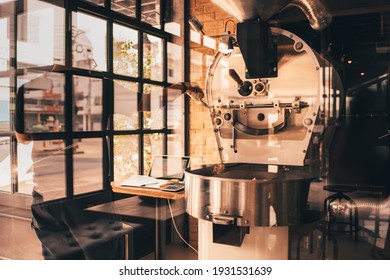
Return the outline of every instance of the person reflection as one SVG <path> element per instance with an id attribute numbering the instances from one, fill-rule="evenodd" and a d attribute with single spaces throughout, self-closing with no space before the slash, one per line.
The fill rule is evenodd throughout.
<path id="1" fill-rule="evenodd" d="M 17 140 L 19 144 L 18 149 L 19 153 L 23 150 L 23 157 L 33 157 L 30 161 L 34 170 L 34 186 L 32 190 L 32 227 L 41 243 L 42 247 L 42 254 L 44 259 L 70 259 L 74 260 L 91 259 L 123 259 L 124 254 L 123 235 L 118 234 L 122 229 L 119 221 L 89 217 L 83 209 L 84 207 L 75 199 L 70 198 L 56 199 L 50 198 L 50 194 L 54 191 L 48 186 L 43 186 L 35 179 L 41 175 L 36 173 L 44 169 L 41 168 L 34 168 L 34 163 L 41 162 L 49 157 L 38 159 L 36 153 L 33 152 L 34 138 L 36 134 L 27 132 L 26 124 L 25 97 L 33 91 L 37 91 L 46 92 L 51 90 L 51 80 L 44 77 L 39 77 L 24 84 L 17 90 L 14 120 L 14 129 Z M 107 230 L 114 232 L 113 227 L 116 231 L 115 234 L 108 234 Z M 30 94 L 29 99 L 34 98 Z"/>

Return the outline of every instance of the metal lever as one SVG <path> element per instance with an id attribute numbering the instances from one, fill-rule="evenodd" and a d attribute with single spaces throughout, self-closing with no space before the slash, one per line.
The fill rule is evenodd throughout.
<path id="1" fill-rule="evenodd" d="M 229 69 L 229 74 L 232 79 L 237 83 L 238 87 L 238 91 L 241 96 L 247 96 L 251 94 L 253 89 L 253 86 L 251 82 L 247 81 L 244 82 L 239 76 L 235 70 L 233 69 Z"/>
<path id="2" fill-rule="evenodd" d="M 229 74 L 232 79 L 237 83 L 238 87 L 240 87 L 244 85 L 244 83 L 241 79 L 237 73 L 234 69 L 229 69 Z"/>

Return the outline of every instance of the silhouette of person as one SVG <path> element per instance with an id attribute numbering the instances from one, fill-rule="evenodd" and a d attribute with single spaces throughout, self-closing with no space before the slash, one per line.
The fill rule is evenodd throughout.
<path id="1" fill-rule="evenodd" d="M 119 233 L 122 223 L 117 220 L 98 219 L 97 217 L 91 218 L 83 212 L 82 206 L 74 198 L 52 199 L 48 198 L 45 192 L 51 192 L 47 187 L 43 188 L 37 184 L 35 184 L 32 191 L 32 227 L 35 231 L 42 245 L 42 254 L 44 259 L 70 259 L 74 260 L 93 259 L 123 259 L 124 253 L 124 242 L 123 235 L 108 235 L 106 231 L 114 229 Z M 16 97 L 16 103 L 14 119 L 14 131 L 19 144 L 30 147 L 26 150 L 32 151 L 32 146 L 34 142 L 34 133 L 26 133 L 25 122 L 25 112 L 24 108 L 25 100 L 24 96 L 33 90 L 50 90 L 47 86 L 50 82 L 49 78 L 40 77 L 26 83 L 19 87 Z M 37 160 L 31 152 L 32 162 Z"/>

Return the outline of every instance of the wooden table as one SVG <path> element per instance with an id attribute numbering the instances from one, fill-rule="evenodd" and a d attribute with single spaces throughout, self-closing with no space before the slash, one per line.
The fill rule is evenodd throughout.
<path id="1" fill-rule="evenodd" d="M 115 182 L 115 181 L 111 183 L 111 184 L 113 192 L 118 193 L 143 196 L 158 198 L 176 200 L 184 198 L 185 194 L 184 195 L 184 190 L 179 192 L 174 192 L 164 191 L 154 188 L 143 187 L 139 187 L 121 186 L 120 182 Z"/>
<path id="2" fill-rule="evenodd" d="M 184 190 L 179 192 L 169 192 L 153 188 L 120 186 L 120 182 L 112 182 L 111 184 L 113 192 L 123 194 L 134 195 L 137 197 L 131 197 L 91 207 L 85 210 L 107 213 L 114 211 L 122 216 L 135 222 L 140 222 L 141 219 L 154 220 L 156 229 L 155 236 L 155 259 L 161 260 L 165 258 L 166 232 L 166 222 L 171 216 L 169 212 L 167 214 L 167 200 L 173 200 L 171 205 L 176 207 L 172 207 L 173 216 L 176 216 L 185 213 L 184 196 L 185 198 Z M 143 197 L 154 198 L 154 203 L 149 202 L 139 196 Z"/>

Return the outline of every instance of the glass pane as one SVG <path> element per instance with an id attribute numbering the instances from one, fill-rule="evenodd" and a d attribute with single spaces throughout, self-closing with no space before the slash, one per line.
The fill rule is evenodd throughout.
<path id="1" fill-rule="evenodd" d="M 168 100 L 167 104 L 168 106 L 167 117 L 167 121 L 168 127 L 173 133 L 168 135 L 168 139 L 167 154 L 172 155 L 176 155 L 180 156 L 184 155 L 184 132 L 185 134 L 184 127 L 184 97 L 179 90 L 171 90 L 171 88 L 168 92 Z"/>
<path id="2" fill-rule="evenodd" d="M 138 113 L 138 105 L 137 98 L 138 94 L 137 92 L 138 88 L 138 84 L 131 82 L 116 80 L 114 80 L 114 130 L 131 130 L 139 128 Z"/>
<path id="3" fill-rule="evenodd" d="M 144 113 L 144 129 L 159 129 L 164 127 L 164 123 L 163 112 L 164 104 L 163 89 L 162 87 L 149 84 L 145 84 L 142 97 L 142 109 Z"/>
<path id="4" fill-rule="evenodd" d="M 141 20 L 152 25 L 153 26 L 157 28 L 160 28 L 160 0 L 141 0 Z"/>
<path id="5" fill-rule="evenodd" d="M 143 49 L 144 53 L 143 58 L 143 77 L 149 79 L 160 81 L 162 81 L 163 70 L 164 68 L 163 62 L 163 58 L 162 39 L 148 34 L 144 34 L 143 37 L 144 42 L 143 43 Z"/>
<path id="6" fill-rule="evenodd" d="M 190 50 L 191 59 L 190 65 L 191 81 L 196 83 L 200 85 L 204 84 L 205 79 L 206 77 L 207 67 L 204 63 L 203 65 L 205 55 L 200 52 L 194 50 Z"/>
<path id="7" fill-rule="evenodd" d="M 184 23 L 184 1 L 180 0 L 172 0 L 166 2 L 165 12 L 164 19 L 165 22 L 164 29 L 168 32 L 179 37 L 183 37 L 182 34 L 183 29 L 182 27 Z M 179 42 L 174 42 L 177 43 Z"/>
<path id="8" fill-rule="evenodd" d="M 106 44 L 106 21 L 101 19 L 78 12 L 73 12 L 72 39 L 73 66 L 86 69 L 104 71 L 107 69 Z"/>
<path id="9" fill-rule="evenodd" d="M 125 179 L 131 175 L 139 174 L 139 136 L 135 135 L 129 136 L 114 136 L 114 175 L 116 181 L 121 181 Z"/>
<path id="10" fill-rule="evenodd" d="M 65 64 L 65 11 L 63 8 L 46 3 L 42 1 L 31 0 L 29 1 L 24 1 L 24 12 L 18 15 L 17 20 L 17 62 L 18 68 L 57 64 Z"/>
<path id="11" fill-rule="evenodd" d="M 10 137 L 4 137 L 0 136 L 0 175 L 1 173 L 0 180 L 0 192 L 5 191 L 10 192 L 11 190 L 11 170 L 10 149 Z"/>
<path id="12" fill-rule="evenodd" d="M 10 131 L 10 89 L 11 91 L 10 84 L 10 79 L 8 78 L 0 78 L 0 131 Z"/>
<path id="13" fill-rule="evenodd" d="M 24 118 L 24 126 L 25 132 L 53 132 L 64 131 L 64 84 L 65 82 L 64 75 L 59 73 L 36 73 L 30 72 L 26 75 L 18 77 L 18 90 L 17 94 L 23 94 L 24 100 L 24 115 L 20 120 L 22 122 Z"/>
<path id="14" fill-rule="evenodd" d="M 103 82 L 101 79 L 85 77 L 81 76 L 74 76 L 73 78 L 74 90 L 74 100 L 75 104 L 74 109 L 74 114 L 73 131 L 98 131 L 102 130 L 102 109 L 103 87 Z"/>
<path id="15" fill-rule="evenodd" d="M 155 155 L 163 155 L 163 134 L 147 134 L 145 135 L 144 136 L 144 151 L 143 149 L 144 155 L 144 174 L 147 174 L 150 168 L 151 163 Z"/>
<path id="16" fill-rule="evenodd" d="M 50 200 L 65 197 L 66 192 L 65 189 L 65 172 L 64 141 L 60 140 L 47 140 L 43 141 L 34 141 L 26 145 L 22 144 L 18 144 L 18 180 L 19 192 L 30 194 L 33 188 L 37 195 L 39 200 Z"/>
<path id="17" fill-rule="evenodd" d="M 11 28 L 12 14 L 9 14 L 0 8 L 0 34 L 2 34 L 2 36 L 0 36 L 0 71 L 4 71 L 9 69 L 10 67 L 11 49 L 11 38 L 13 38 L 13 31 Z"/>
<path id="18" fill-rule="evenodd" d="M 78 140 L 74 140 L 74 144 L 77 145 L 73 148 L 74 172 L 74 194 L 78 194 L 85 193 L 101 189 L 103 188 L 103 167 L 102 144 L 102 139 L 82 139 Z"/>
<path id="19" fill-rule="evenodd" d="M 180 82 L 184 80 L 183 65 L 184 60 L 183 57 L 183 47 L 179 45 L 168 42 L 167 50 L 168 54 L 168 81 L 169 83 L 173 83 Z"/>
<path id="20" fill-rule="evenodd" d="M 136 0 L 112 0 L 111 3 L 111 9 L 116 12 L 121 13 L 128 16 L 136 18 Z"/>
<path id="21" fill-rule="evenodd" d="M 95 4 L 99 6 L 104 6 L 104 0 L 81 0 L 84 1 L 89 2 Z"/>
<path id="22" fill-rule="evenodd" d="M 138 76 L 138 31 L 120 25 L 114 24 L 113 27 L 113 65 L 114 73 L 134 77 Z"/>

